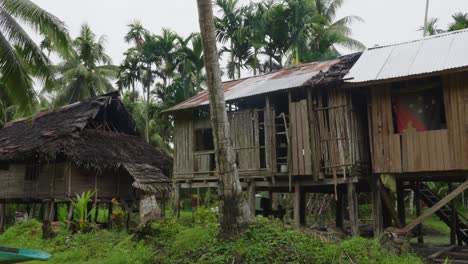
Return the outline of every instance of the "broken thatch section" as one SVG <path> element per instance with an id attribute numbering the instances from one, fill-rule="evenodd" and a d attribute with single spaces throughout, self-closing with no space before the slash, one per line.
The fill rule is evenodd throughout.
<path id="1" fill-rule="evenodd" d="M 323 88 L 335 87 L 344 83 L 344 77 L 349 71 L 362 54 L 363 53 L 359 52 L 339 57 L 339 62 L 334 65 L 327 71 L 323 71 L 318 74 L 305 83 L 304 86 L 314 87 L 325 87 Z"/>
<path id="2" fill-rule="evenodd" d="M 0 130 L 0 163 L 45 163 L 68 160 L 81 167 L 94 170 L 99 174 L 105 170 L 125 170 L 135 179 L 134 186 L 146 191 L 168 190 L 171 183 L 169 177 L 172 164 L 172 159 L 162 151 L 153 147 L 142 140 L 138 135 L 134 121 L 119 99 L 116 92 L 37 114 L 33 117 L 8 123 L 5 127 Z"/>

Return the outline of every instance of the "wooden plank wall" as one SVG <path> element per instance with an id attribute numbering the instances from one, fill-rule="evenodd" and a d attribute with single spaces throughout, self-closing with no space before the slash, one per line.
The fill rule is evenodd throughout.
<path id="1" fill-rule="evenodd" d="M 370 130 L 372 135 L 372 162 L 374 172 L 378 172 L 397 173 L 402 171 L 401 144 L 400 135 L 393 133 L 394 129 L 392 117 L 392 111 L 390 89 L 388 85 L 372 88 L 370 92 L 370 97 L 371 105 L 369 111 Z"/>
<path id="2" fill-rule="evenodd" d="M 258 111 L 254 110 L 245 110 L 230 114 L 229 117 L 231 133 L 231 140 L 234 148 L 237 153 L 238 161 L 238 167 L 239 171 L 260 170 L 259 136 Z"/>
<path id="3" fill-rule="evenodd" d="M 182 114 L 175 117 L 174 126 L 175 124 L 174 133 L 174 158 L 173 173 L 175 178 L 189 178 L 193 177 L 194 167 L 193 155 L 194 147 L 194 133 L 192 117 L 187 114 Z"/>
<path id="4" fill-rule="evenodd" d="M 275 112 L 274 108 L 270 106 L 269 99 L 267 95 L 266 101 L 266 105 L 264 113 L 265 143 L 265 150 L 266 168 L 268 172 L 276 172 L 276 153 L 275 132 L 276 134 L 275 125 Z"/>
<path id="5" fill-rule="evenodd" d="M 442 78 L 444 90 L 444 96 L 448 130 L 449 150 L 453 169 L 462 170 L 468 170 L 468 72 L 457 73 L 446 75 Z"/>
<path id="6" fill-rule="evenodd" d="M 310 141 L 309 120 L 308 115 L 307 100 L 302 100 L 298 102 L 291 102 L 289 105 L 290 122 L 289 133 L 291 148 L 291 161 L 292 175 L 312 175 L 312 169 L 311 148 Z"/>
<path id="7" fill-rule="evenodd" d="M 391 93 L 389 85 L 379 85 L 370 89 L 370 104 L 369 124 L 372 141 L 372 157 L 373 169 L 375 173 L 393 173 L 468 170 L 468 74 L 464 73 L 444 75 L 442 79 L 447 129 L 418 132 L 408 132 L 401 134 L 395 134 L 392 118 Z"/>
<path id="8" fill-rule="evenodd" d="M 342 174 L 348 173 L 346 171 L 357 165 L 368 163 L 368 141 L 366 140 L 367 132 L 367 126 L 364 115 L 366 110 L 360 105 L 355 105 L 351 93 L 340 88 L 329 88 L 331 89 L 322 90 L 315 95 L 314 113 L 317 124 L 314 133 L 319 135 L 318 140 L 321 155 L 316 158 L 320 158 L 321 169 L 327 175 L 331 175 L 335 173 Z"/>

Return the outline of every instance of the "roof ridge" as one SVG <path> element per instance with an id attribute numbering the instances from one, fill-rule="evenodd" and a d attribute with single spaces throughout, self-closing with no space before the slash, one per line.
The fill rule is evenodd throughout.
<path id="1" fill-rule="evenodd" d="M 434 35 L 428 36 L 421 38 L 410 40 L 400 42 L 389 44 L 383 45 L 379 45 L 372 47 L 371 47 L 366 50 L 371 50 L 389 47 L 403 45 L 411 43 L 424 41 L 429 39 L 433 39 L 445 37 L 452 35 L 464 33 L 468 33 L 468 29 L 462 29 L 460 30 L 452 31 Z"/>

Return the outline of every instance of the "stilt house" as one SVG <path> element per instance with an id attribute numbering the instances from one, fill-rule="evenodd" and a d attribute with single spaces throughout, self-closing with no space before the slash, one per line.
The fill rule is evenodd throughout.
<path id="1" fill-rule="evenodd" d="M 169 190 L 171 186 L 170 176 L 172 160 L 168 155 L 144 142 L 138 135 L 134 121 L 121 102 L 117 92 L 54 109 L 39 113 L 32 117 L 7 123 L 0 131 L 0 199 L 1 203 L 16 202 L 40 203 L 45 201 L 54 203 L 67 202 L 77 194 L 90 190 L 96 192 L 95 201 L 102 202 L 117 198 L 128 203 L 139 199 L 142 193 L 155 193 Z"/>
<path id="2" fill-rule="evenodd" d="M 453 211 L 449 201 L 468 188 L 468 29 L 429 37 L 420 40 L 385 46 L 379 46 L 366 50 L 344 79 L 350 90 L 365 92 L 369 109 L 368 114 L 373 175 L 374 180 L 383 174 L 395 178 L 399 195 L 398 209 L 400 225 L 405 225 L 405 212 L 403 194 L 404 189 L 415 190 L 417 199 L 421 199 L 431 207 L 440 202 L 440 207 L 433 210 L 442 220 L 452 227 L 452 232 L 457 234 L 459 243 L 463 242 L 468 244 L 468 216 Z M 442 181 L 450 185 L 454 183 L 463 183 L 446 197 L 439 197 L 422 183 L 426 181 Z M 405 229 L 409 230 L 415 226 L 413 222 Z"/>
<path id="3" fill-rule="evenodd" d="M 270 73 L 224 83 L 225 95 L 233 145 L 237 154 L 236 159 L 241 181 L 244 187 L 249 188 L 251 198 L 255 190 L 267 190 L 271 192 L 287 192 L 295 190 L 297 204 L 303 204 L 305 191 L 313 191 L 332 192 L 342 188 L 346 182 L 353 191 L 356 184 L 365 179 L 370 169 L 370 161 L 367 122 L 367 108 L 364 102 L 365 98 L 357 92 L 342 88 L 342 78 L 358 58 L 360 54 L 352 54 L 334 60 L 304 64 Z M 173 179 L 176 191 L 180 188 L 217 187 L 217 179 L 215 171 L 214 146 L 209 115 L 209 106 L 207 90 L 167 110 L 175 119 L 174 146 L 174 164 Z M 296 205 L 296 221 L 299 221 L 300 210 Z M 253 208 L 254 198 L 249 200 Z M 354 190 L 352 198 L 356 199 Z M 352 208 L 354 213 L 358 208 Z"/>

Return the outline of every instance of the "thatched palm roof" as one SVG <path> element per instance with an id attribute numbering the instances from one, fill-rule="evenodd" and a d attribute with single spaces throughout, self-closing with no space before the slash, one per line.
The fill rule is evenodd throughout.
<path id="1" fill-rule="evenodd" d="M 116 92 L 40 113 L 30 118 L 8 123 L 4 128 L 0 129 L 0 162 L 19 163 L 28 163 L 32 162 L 45 163 L 60 160 L 69 160 L 80 166 L 101 172 L 105 170 L 115 170 L 124 169 L 135 179 L 134 186 L 147 191 L 157 191 L 171 188 L 169 176 L 172 164 L 172 159 L 162 151 L 144 142 L 138 135 L 134 121 L 119 99 Z"/>

